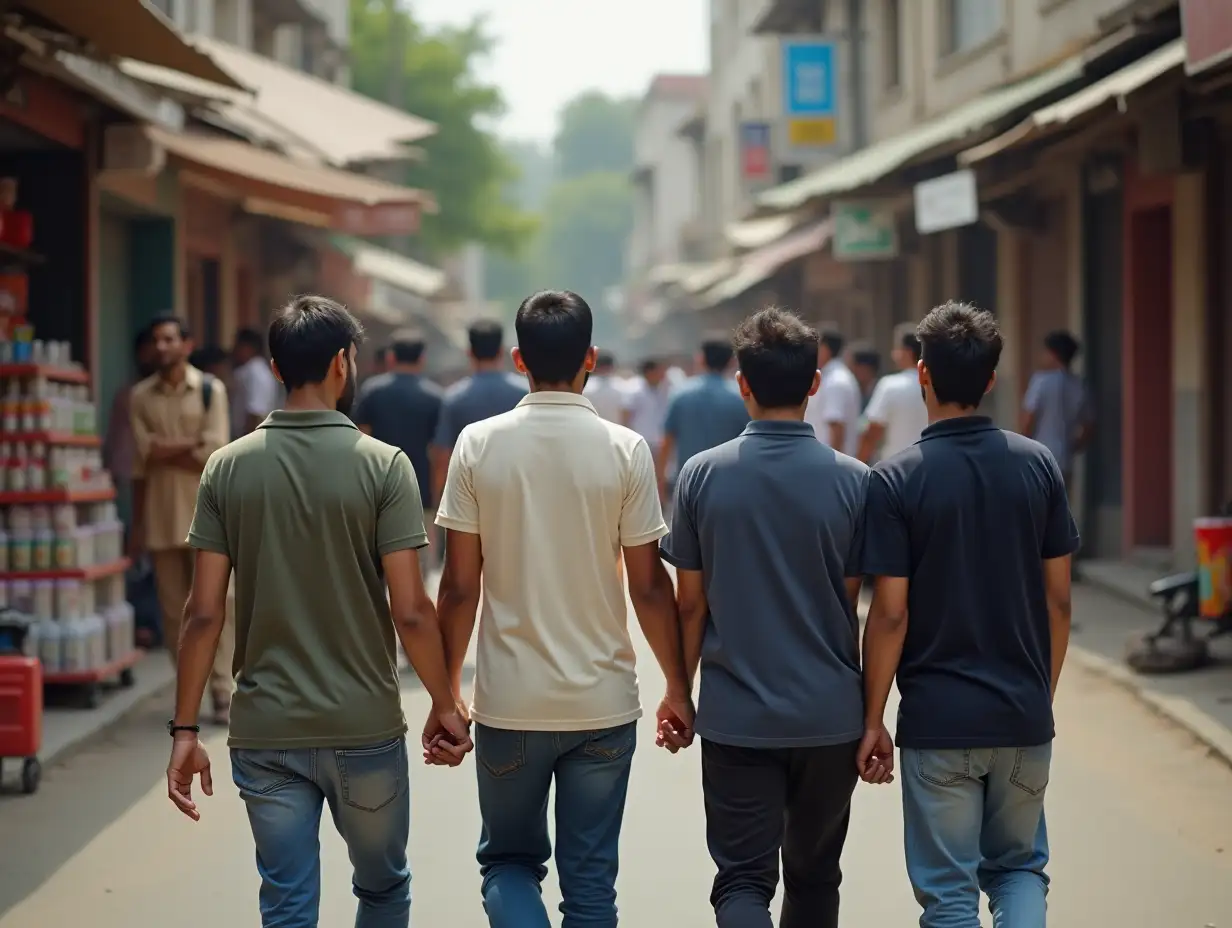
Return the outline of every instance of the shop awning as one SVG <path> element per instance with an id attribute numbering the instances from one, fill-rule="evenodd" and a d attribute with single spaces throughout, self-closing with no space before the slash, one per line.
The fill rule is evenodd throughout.
<path id="1" fill-rule="evenodd" d="M 232 88 L 241 86 L 233 76 L 221 67 L 207 54 L 187 43 L 167 20 L 138 0 L 19 0 L 19 5 L 29 12 L 86 41 L 105 56 L 127 58 L 176 71 Z"/>
<path id="2" fill-rule="evenodd" d="M 231 72 L 253 91 L 249 94 L 228 93 L 185 79 L 184 75 L 135 62 L 124 62 L 123 69 L 132 77 L 166 89 L 210 99 L 221 115 L 243 127 L 254 127 L 259 133 L 261 122 L 269 123 L 320 153 L 321 159 L 336 166 L 374 161 L 405 160 L 419 154 L 410 145 L 437 133 L 435 124 L 342 87 L 298 71 L 238 47 L 210 38 L 196 37 L 194 43 Z"/>
<path id="3" fill-rule="evenodd" d="M 792 262 L 819 251 L 825 246 L 832 234 L 832 221 L 826 219 L 798 229 L 770 245 L 753 251 L 742 257 L 734 274 L 707 291 L 699 300 L 700 307 L 713 306 L 739 296 L 768 279 L 779 270 Z"/>
<path id="4" fill-rule="evenodd" d="M 991 91 L 909 131 L 869 146 L 793 181 L 767 191 L 757 198 L 759 208 L 778 211 L 796 209 L 812 199 L 846 193 L 876 182 L 898 168 L 939 147 L 960 141 L 965 137 L 987 129 L 997 121 L 1029 105 L 1039 98 L 1081 77 L 1083 69 L 1083 57 L 1077 56 L 1053 68 L 1021 81 Z"/>
<path id="5" fill-rule="evenodd" d="M 439 295 L 445 290 L 448 281 L 445 272 L 391 251 L 363 244 L 356 244 L 351 249 L 355 272 L 424 299 L 430 299 Z"/>
<path id="6" fill-rule="evenodd" d="M 688 294 L 698 294 L 711 288 L 734 272 L 737 266 L 735 260 L 730 258 L 724 258 L 713 262 L 696 266 L 678 280 L 679 287 Z"/>
<path id="7" fill-rule="evenodd" d="M 1021 123 L 991 140 L 961 153 L 958 159 L 961 164 L 970 165 L 1063 128 L 1072 122 L 1111 104 L 1122 110 L 1129 95 L 1168 73 L 1181 68 L 1185 61 L 1185 45 L 1183 39 L 1177 39 L 1144 56 L 1126 67 L 1058 102 L 1038 110 Z"/>
<path id="8" fill-rule="evenodd" d="M 257 148 L 244 142 L 197 132 L 175 133 L 148 125 L 144 130 L 151 141 L 193 169 L 230 188 L 246 199 L 246 208 L 295 221 L 360 236 L 413 234 L 418 231 L 421 213 L 436 207 L 427 193 L 324 166 L 298 162 L 280 154 Z"/>
<path id="9" fill-rule="evenodd" d="M 725 236 L 730 245 L 741 250 L 756 249 L 770 244 L 781 238 L 798 225 L 798 219 L 790 213 L 761 218 L 757 218 L 729 224 L 725 231 Z"/>

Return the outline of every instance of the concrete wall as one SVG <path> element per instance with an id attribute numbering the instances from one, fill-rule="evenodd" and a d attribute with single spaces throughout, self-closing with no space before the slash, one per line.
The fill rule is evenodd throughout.
<path id="1" fill-rule="evenodd" d="M 628 247 L 628 271 L 636 277 L 655 265 L 681 262 L 681 234 L 686 224 L 697 219 L 699 208 L 699 165 L 691 142 L 680 135 L 679 128 L 697 111 L 698 101 L 687 97 L 660 96 L 649 96 L 642 104 L 635 129 L 635 164 L 645 173 L 645 181 L 636 185 L 635 220 Z"/>

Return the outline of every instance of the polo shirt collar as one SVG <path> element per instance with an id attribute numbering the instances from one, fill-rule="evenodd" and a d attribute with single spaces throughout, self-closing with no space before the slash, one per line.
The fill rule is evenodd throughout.
<path id="1" fill-rule="evenodd" d="M 589 400 L 581 395 L 569 392 L 559 391 L 537 391 L 526 395 L 517 403 L 518 407 L 544 406 L 571 406 L 585 409 L 597 415 L 595 408 Z"/>
<path id="2" fill-rule="evenodd" d="M 752 420 L 745 427 L 744 434 L 751 435 L 803 436 L 815 439 L 815 431 L 811 425 L 805 422 L 796 420 Z"/>
<path id="3" fill-rule="evenodd" d="M 925 439 L 942 436 L 964 434 L 995 429 L 996 428 L 990 416 L 972 415 L 941 420 L 926 427 L 921 434 L 921 438 Z"/>
<path id="4" fill-rule="evenodd" d="M 329 427 L 345 427 L 357 429 L 349 417 L 336 410 L 316 410 L 292 411 L 280 409 L 271 412 L 257 428 L 306 428 Z"/>

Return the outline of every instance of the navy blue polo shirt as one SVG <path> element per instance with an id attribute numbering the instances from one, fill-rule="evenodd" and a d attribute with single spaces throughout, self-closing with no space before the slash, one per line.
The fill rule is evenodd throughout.
<path id="1" fill-rule="evenodd" d="M 413 464 L 424 506 L 430 506 L 432 500 L 428 447 L 438 427 L 443 391 L 437 384 L 417 374 L 400 372 L 388 372 L 371 377 L 360 389 L 352 418 L 357 425 L 367 427 L 373 437 L 402 450 Z"/>
<path id="2" fill-rule="evenodd" d="M 1042 561 L 1075 553 L 1080 538 L 1069 508 L 1063 478 L 1051 453 L 1040 442 L 996 428 L 988 417 L 975 416 L 944 420 L 927 427 L 917 443 L 875 466 L 866 508 L 865 570 L 872 575 L 909 578 L 908 624 L 897 680 L 901 697 L 896 738 L 902 748 L 1034 747 L 1055 737 L 1051 700 L 1051 643 Z"/>
<path id="3" fill-rule="evenodd" d="M 452 449 L 465 426 L 511 411 L 529 392 L 527 380 L 503 371 L 481 371 L 455 384 L 446 391 L 433 444 L 444 449 Z"/>

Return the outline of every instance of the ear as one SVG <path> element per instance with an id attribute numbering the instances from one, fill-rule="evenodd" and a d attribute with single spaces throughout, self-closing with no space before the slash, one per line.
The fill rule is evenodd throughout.
<path id="1" fill-rule="evenodd" d="M 930 378 L 927 367 L 921 359 L 917 364 L 918 382 L 923 387 L 928 385 Z"/>
<path id="2" fill-rule="evenodd" d="M 349 367 L 347 350 L 340 350 L 334 357 L 332 364 L 333 371 L 339 380 L 345 380 L 347 376 Z"/>
<path id="3" fill-rule="evenodd" d="M 813 381 L 808 393 L 809 397 L 815 396 L 820 388 L 821 382 L 821 375 L 820 371 L 815 371 Z"/>
<path id="4" fill-rule="evenodd" d="M 737 370 L 735 375 L 740 395 L 745 399 L 752 399 L 752 392 L 745 377 L 741 371 Z"/>
<path id="5" fill-rule="evenodd" d="M 587 350 L 583 365 L 584 372 L 594 372 L 597 361 L 597 348 L 593 346 Z"/>
<path id="6" fill-rule="evenodd" d="M 521 374 L 528 375 L 528 370 L 523 360 L 519 347 L 513 347 L 511 350 L 511 358 L 516 371 Z"/>
<path id="7" fill-rule="evenodd" d="M 270 366 L 275 377 L 280 384 L 284 384 L 283 378 L 276 363 L 271 359 Z"/>
<path id="8" fill-rule="evenodd" d="M 996 383 L 997 377 L 995 370 L 989 380 L 985 390 L 985 394 L 989 393 L 994 387 Z"/>

